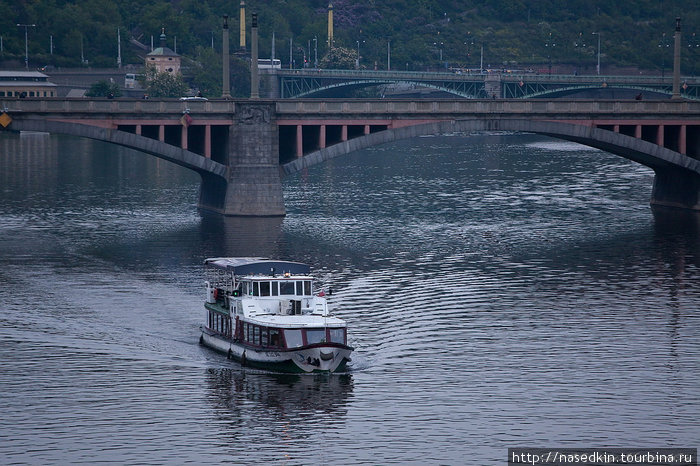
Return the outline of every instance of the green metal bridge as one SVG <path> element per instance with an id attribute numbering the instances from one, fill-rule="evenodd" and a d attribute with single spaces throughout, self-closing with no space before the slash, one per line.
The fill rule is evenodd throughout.
<path id="1" fill-rule="evenodd" d="M 651 93 L 655 95 L 672 94 L 673 76 L 645 76 L 555 75 L 504 71 L 496 72 L 470 73 L 347 70 L 295 69 L 291 70 L 263 70 L 267 80 L 268 98 L 294 98 L 339 95 L 339 91 L 362 87 L 398 85 L 406 89 L 430 89 L 465 98 L 526 98 L 571 96 L 584 91 L 612 91 L 616 89 L 625 89 L 635 93 Z M 683 76 L 680 81 L 681 97 L 700 101 L 700 77 Z"/>

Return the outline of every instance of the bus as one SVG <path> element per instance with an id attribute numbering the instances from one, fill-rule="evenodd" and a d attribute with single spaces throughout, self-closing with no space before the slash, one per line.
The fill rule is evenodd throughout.
<path id="1" fill-rule="evenodd" d="M 132 73 L 126 73 L 125 76 L 125 82 L 124 87 L 127 89 L 132 89 L 135 87 L 136 81 L 136 75 Z"/>
<path id="2" fill-rule="evenodd" d="M 281 61 L 278 59 L 258 59 L 258 69 L 281 69 Z"/>

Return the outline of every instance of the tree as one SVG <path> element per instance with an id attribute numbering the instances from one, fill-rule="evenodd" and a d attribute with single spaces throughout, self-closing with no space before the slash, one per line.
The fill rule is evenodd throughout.
<path id="1" fill-rule="evenodd" d="M 167 72 L 159 73 L 153 66 L 147 66 L 146 69 L 145 83 L 147 87 L 148 93 L 151 97 L 179 97 L 185 95 L 188 90 L 188 87 L 183 80 L 181 74 L 174 74 Z"/>
<path id="2" fill-rule="evenodd" d="M 207 97 L 217 97 L 221 96 L 222 80 L 222 62 L 221 55 L 216 53 L 212 48 L 199 46 L 196 49 L 196 57 L 191 68 L 192 70 L 192 77 L 191 82 L 192 86 L 198 89 Z"/>
<path id="3" fill-rule="evenodd" d="M 356 51 L 351 49 L 340 47 L 334 47 L 320 60 L 320 65 L 322 68 L 333 69 L 353 69 L 355 66 L 357 55 Z"/>
<path id="4" fill-rule="evenodd" d="M 119 87 L 116 83 L 105 80 L 101 80 L 97 82 L 92 84 L 90 88 L 86 94 L 86 96 L 91 97 L 109 97 L 110 95 L 113 97 L 119 97 L 122 95 L 121 91 Z"/>

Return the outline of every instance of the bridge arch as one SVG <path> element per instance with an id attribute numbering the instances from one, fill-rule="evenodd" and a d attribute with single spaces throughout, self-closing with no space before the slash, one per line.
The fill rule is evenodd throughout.
<path id="1" fill-rule="evenodd" d="M 370 87 L 393 84 L 404 84 L 413 85 L 418 88 L 431 89 L 444 92 L 452 95 L 458 97 L 470 99 L 483 98 L 487 97 L 482 83 L 477 84 L 469 82 L 447 82 L 443 83 L 406 80 L 396 80 L 384 79 L 380 80 L 372 79 L 357 79 L 348 81 L 340 81 L 308 88 L 286 95 L 290 92 L 284 92 L 283 98 L 303 98 L 312 97 L 325 92 L 337 89 L 348 88 L 359 88 Z"/>
<path id="2" fill-rule="evenodd" d="M 588 126 L 552 121 L 534 121 L 522 119 L 485 119 L 481 120 L 455 120 L 404 127 L 375 133 L 349 140 L 314 152 L 281 166 L 281 176 L 289 175 L 336 157 L 369 147 L 393 141 L 427 135 L 458 133 L 469 133 L 477 131 L 507 131 L 536 133 L 579 143 L 611 153 L 652 168 L 655 174 L 650 203 L 659 206 L 700 211 L 700 161 L 658 145 L 629 136 Z"/>
<path id="3" fill-rule="evenodd" d="M 193 152 L 153 139 L 119 130 L 104 128 L 96 126 L 41 119 L 18 119 L 12 122 L 12 129 L 16 131 L 35 131 L 69 135 L 97 140 L 114 144 L 133 149 L 163 159 L 199 173 L 204 177 L 209 177 L 226 179 L 228 170 L 226 166 Z"/>
<path id="4" fill-rule="evenodd" d="M 603 87 L 597 84 L 578 84 L 559 87 L 553 87 L 525 93 L 516 97 L 525 99 L 547 97 L 555 98 L 573 96 L 577 93 L 588 91 L 603 92 L 612 92 L 618 90 L 642 93 L 647 98 L 655 96 L 651 98 L 664 98 L 661 96 L 672 97 L 672 91 L 670 87 L 662 89 L 641 85 L 624 85 L 620 84 L 610 85 Z"/>
<path id="5" fill-rule="evenodd" d="M 535 121 L 523 119 L 484 119 L 482 120 L 456 120 L 422 124 L 387 130 L 352 139 L 305 155 L 281 166 L 283 175 L 290 175 L 333 158 L 359 150 L 393 141 L 428 135 L 460 133 L 468 133 L 480 131 L 506 131 L 536 133 L 583 144 L 623 157 L 656 170 L 671 168 L 686 170 L 700 176 L 700 161 L 652 143 L 611 131 L 580 125 L 550 121 Z"/>

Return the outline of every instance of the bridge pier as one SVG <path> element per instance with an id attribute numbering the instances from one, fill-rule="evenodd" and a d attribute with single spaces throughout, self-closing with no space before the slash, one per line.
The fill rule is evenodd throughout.
<path id="1" fill-rule="evenodd" d="M 676 168 L 666 168 L 662 169 L 655 169 L 655 175 L 650 203 L 655 206 L 669 207 L 694 210 L 700 211 L 700 175 Z"/>
<path id="2" fill-rule="evenodd" d="M 278 128 L 273 116 L 275 110 L 274 103 L 256 102 L 237 104 L 234 124 L 230 129 L 227 164 L 228 170 L 226 180 L 214 176 L 202 175 L 199 207 L 204 210 L 216 212 L 228 216 L 273 217 L 285 215 L 285 210 L 279 171 L 279 139 Z"/>

